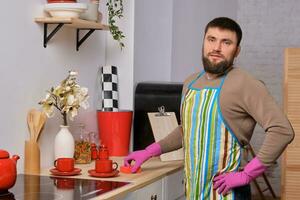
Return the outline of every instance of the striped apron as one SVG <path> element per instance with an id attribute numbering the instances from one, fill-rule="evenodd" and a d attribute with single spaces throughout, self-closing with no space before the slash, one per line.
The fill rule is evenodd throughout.
<path id="1" fill-rule="evenodd" d="M 193 85 L 204 73 L 203 71 L 198 77 L 189 84 L 187 92 L 182 101 L 181 108 L 182 115 L 183 139 L 185 170 L 186 198 L 191 200 L 198 199 L 221 199 L 228 200 L 235 199 L 234 191 L 224 197 L 218 194 L 216 190 L 213 189 L 213 180 L 214 176 L 220 173 L 232 171 L 237 171 L 241 161 L 241 148 L 235 136 L 224 120 L 221 112 L 219 100 L 220 91 L 222 87 L 226 74 L 222 79 L 220 84 L 217 88 L 208 87 L 201 89 L 194 88 Z"/>

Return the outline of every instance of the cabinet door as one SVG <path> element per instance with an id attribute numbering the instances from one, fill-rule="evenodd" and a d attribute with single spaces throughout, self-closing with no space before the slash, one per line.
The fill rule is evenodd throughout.
<path id="1" fill-rule="evenodd" d="M 125 197 L 119 198 L 116 200 L 138 200 L 138 198 L 136 194 L 136 190 L 135 192 L 128 193 Z"/>
<path id="2" fill-rule="evenodd" d="M 171 200 L 180 199 L 184 199 L 184 177 L 183 170 L 181 170 L 177 172 L 168 176 L 163 179 L 164 191 L 163 190 L 164 196 L 164 200 Z"/>
<path id="3" fill-rule="evenodd" d="M 162 190 L 163 186 L 162 180 L 159 180 L 142 188 L 131 193 L 126 196 L 123 200 L 163 200 L 163 196 L 162 194 L 163 188 Z"/>

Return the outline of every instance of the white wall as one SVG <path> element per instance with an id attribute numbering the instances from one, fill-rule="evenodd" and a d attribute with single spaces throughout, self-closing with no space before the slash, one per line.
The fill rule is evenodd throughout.
<path id="1" fill-rule="evenodd" d="M 113 41 L 110 34 L 107 34 L 106 59 L 106 63 L 111 65 L 118 66 L 119 90 L 119 108 L 123 109 L 132 110 L 133 108 L 133 69 L 134 63 L 133 65 L 134 59 L 134 18 L 135 14 L 134 9 L 135 4 L 134 1 L 127 1 L 123 1 L 124 7 L 124 18 L 121 19 L 118 24 L 123 32 L 124 30 L 125 37 L 124 41 L 125 47 L 121 52 L 117 42 Z"/>
<path id="2" fill-rule="evenodd" d="M 47 48 L 43 48 L 43 26 L 34 22 L 34 17 L 42 15 L 42 6 L 47 0 L 27 0 L 25 1 L 8 1 L 2 2 L 2 10 L 0 14 L 1 23 L 0 44 L 1 71 L 0 80 L 2 97 L 0 101 L 2 106 L 0 118 L 1 127 L 0 142 L 0 149 L 4 149 L 10 152 L 10 154 L 17 154 L 21 156 L 18 166 L 19 173 L 23 170 L 24 154 L 24 141 L 29 138 L 28 128 L 26 122 L 26 114 L 30 108 L 40 108 L 38 103 L 44 96 L 47 89 L 58 84 L 63 79 L 67 76 L 67 72 L 71 69 L 77 70 L 79 73 L 78 81 L 80 85 L 88 87 L 90 97 L 89 101 L 91 106 L 88 110 L 80 110 L 80 114 L 76 119 L 75 123 L 71 123 L 71 130 L 75 132 L 74 127 L 79 121 L 87 124 L 87 130 L 93 131 L 97 131 L 96 116 L 96 105 L 98 93 L 97 80 L 96 82 L 98 67 L 107 64 L 114 64 L 112 60 L 118 60 L 117 67 L 119 64 L 120 102 L 121 108 L 132 109 L 132 67 L 132 44 L 132 11 L 133 4 L 129 3 L 125 3 L 125 12 L 126 20 L 122 25 L 124 29 L 129 48 L 121 53 L 110 39 L 109 32 L 101 31 L 96 31 L 83 43 L 78 52 L 75 49 L 75 42 L 76 34 L 75 29 L 67 28 L 63 27 L 50 41 Z M 54 117 L 48 120 L 40 139 L 41 154 L 42 166 L 50 166 L 53 161 L 53 142 L 55 134 L 58 132 L 61 121 L 61 116 L 57 113 Z M 110 50 L 106 52 L 106 43 L 110 45 Z M 117 59 L 111 59 L 113 54 Z"/>
<path id="3" fill-rule="evenodd" d="M 135 2 L 135 11 L 134 44 L 134 81 L 135 83 L 143 81 L 155 81 L 170 80 L 171 75 L 170 73 L 171 69 L 172 37 L 172 27 L 173 23 L 172 19 L 173 15 L 173 0 L 166 0 L 162 1 L 158 0 L 139 0 Z"/>
<path id="4" fill-rule="evenodd" d="M 209 20 L 219 16 L 227 16 L 235 19 L 237 15 L 237 0 L 212 0 L 201 1 L 191 0 L 182 1 L 180 0 L 151 1 L 143 0 L 135 1 L 135 23 L 134 32 L 135 36 L 134 45 L 134 82 L 149 81 L 169 81 L 178 82 L 182 81 L 190 74 L 198 70 L 202 69 L 201 53 L 203 33 L 205 26 Z"/>

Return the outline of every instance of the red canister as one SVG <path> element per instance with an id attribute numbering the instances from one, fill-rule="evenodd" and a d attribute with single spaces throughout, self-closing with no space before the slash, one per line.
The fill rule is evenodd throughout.
<path id="1" fill-rule="evenodd" d="M 133 112 L 131 111 L 118 111 L 114 112 L 108 111 L 98 111 L 97 114 L 98 120 L 98 124 L 99 136 L 101 143 L 105 144 L 109 150 L 109 156 L 124 156 L 128 155 L 131 130 L 132 122 L 132 116 Z"/>

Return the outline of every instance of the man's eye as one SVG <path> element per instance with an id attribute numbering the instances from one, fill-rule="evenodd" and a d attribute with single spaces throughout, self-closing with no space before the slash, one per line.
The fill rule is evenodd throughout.
<path id="1" fill-rule="evenodd" d="M 227 45 L 231 45 L 231 42 L 229 41 L 224 41 L 224 44 Z"/>

